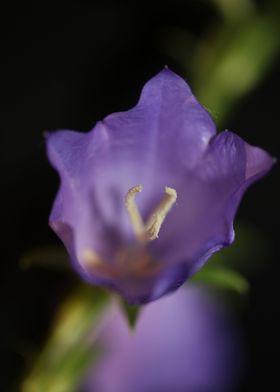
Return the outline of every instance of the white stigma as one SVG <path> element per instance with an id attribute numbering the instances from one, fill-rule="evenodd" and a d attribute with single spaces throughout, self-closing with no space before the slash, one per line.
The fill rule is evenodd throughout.
<path id="1" fill-rule="evenodd" d="M 141 192 L 143 188 L 142 185 L 137 185 L 128 191 L 125 197 L 125 203 L 136 237 L 142 241 L 151 241 L 157 238 L 162 225 L 168 213 L 171 209 L 177 199 L 177 193 L 175 189 L 169 187 L 165 187 L 165 194 L 159 204 L 155 209 L 145 225 L 143 221 L 135 202 L 135 197 L 137 193 Z"/>
<path id="2" fill-rule="evenodd" d="M 137 237 L 141 236 L 144 230 L 144 225 L 143 221 L 136 204 L 135 201 L 135 197 L 137 193 L 141 192 L 143 188 L 142 185 L 136 185 L 128 191 L 125 197 L 125 205 L 127 209 L 133 228 L 135 233 Z"/>

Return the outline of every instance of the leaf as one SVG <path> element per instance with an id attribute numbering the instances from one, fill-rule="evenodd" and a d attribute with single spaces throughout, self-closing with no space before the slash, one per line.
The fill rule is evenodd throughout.
<path id="1" fill-rule="evenodd" d="M 230 246 L 214 254 L 204 268 L 216 266 L 220 266 L 240 271 L 247 275 L 245 276 L 253 274 L 261 269 L 265 263 L 270 250 L 269 241 L 265 234 L 252 225 L 249 225 L 239 221 L 236 225 L 236 237 L 234 243 Z"/>
<path id="2" fill-rule="evenodd" d="M 245 278 L 238 272 L 232 269 L 224 267 L 218 266 L 206 266 L 203 268 L 192 277 L 190 281 L 195 282 L 200 282 L 211 285 L 215 287 L 225 289 L 232 290 L 240 294 L 246 294 L 249 290 L 249 284 Z"/>
<path id="3" fill-rule="evenodd" d="M 222 127 L 227 116 L 231 114 L 240 99 L 255 87 L 266 74 L 277 57 L 279 53 L 280 46 L 279 1 L 275 1 L 263 8 L 263 13 L 255 12 L 253 2 L 238 0 L 215 0 L 223 11 L 224 16 L 231 16 L 225 19 L 225 23 L 218 24 L 210 34 L 205 34 L 204 38 L 195 48 L 192 58 L 192 85 L 200 102 L 212 112 L 217 114 L 217 120 Z M 177 57 L 181 65 L 186 69 L 186 63 L 184 53 L 184 47 L 178 53 Z M 240 7 L 237 3 L 248 4 L 244 7 Z M 231 2 L 233 7 L 228 7 Z"/>
<path id="4" fill-rule="evenodd" d="M 77 291 L 73 294 L 62 304 L 58 310 L 54 324 L 46 343 L 36 359 L 30 372 L 24 380 L 21 390 L 23 392 L 35 392 L 39 391 L 50 392 L 74 392 L 78 390 L 80 383 L 88 369 L 100 355 L 100 348 L 97 344 L 98 337 L 101 330 L 100 325 L 109 303 L 109 295 L 99 289 L 93 288 L 82 284 Z"/>
<path id="5" fill-rule="evenodd" d="M 132 330 L 133 329 L 134 329 L 136 325 L 141 309 L 141 306 L 135 305 L 131 305 L 124 301 L 122 301 L 122 309 L 127 319 L 128 323 Z"/>
<path id="6" fill-rule="evenodd" d="M 60 270 L 64 271 L 71 270 L 68 255 L 64 247 L 55 245 L 48 245 L 50 246 L 45 246 L 29 250 L 24 254 L 22 256 L 19 261 L 20 266 L 24 269 L 28 269 L 34 267 L 39 267 L 48 269 L 53 270 Z"/>

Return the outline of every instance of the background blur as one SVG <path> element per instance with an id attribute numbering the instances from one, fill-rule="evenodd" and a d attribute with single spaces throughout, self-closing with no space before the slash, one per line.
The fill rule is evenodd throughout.
<path id="1" fill-rule="evenodd" d="M 1 221 L 1 284 L 0 288 L 1 314 L 0 332 L 1 358 L 0 391 L 17 390 L 17 385 L 47 336 L 50 325 L 58 305 L 77 282 L 78 277 L 55 266 L 35 265 L 25 269 L 20 260 L 28 250 L 60 242 L 47 226 L 48 216 L 58 184 L 58 177 L 46 161 L 43 131 L 62 128 L 89 131 L 96 122 L 111 112 L 126 110 L 135 105 L 141 88 L 146 81 L 162 69 L 165 64 L 188 80 L 194 92 L 212 114 L 220 130 L 224 127 L 237 133 L 250 143 L 264 148 L 279 159 L 280 21 L 279 1 L 219 0 L 176 0 L 157 3 L 152 1 L 130 2 L 107 0 L 101 1 L 70 1 L 53 5 L 49 2 L 15 5 L 1 12 L 1 64 L 1 107 L 1 192 L 2 196 Z M 237 237 L 244 233 L 243 243 L 247 251 L 236 255 L 236 263 L 252 285 L 250 293 L 236 302 L 248 350 L 247 369 L 240 386 L 242 392 L 258 387 L 268 390 L 278 384 L 279 362 L 279 233 L 279 163 L 269 175 L 250 189 L 241 204 L 237 220 L 243 229 Z"/>

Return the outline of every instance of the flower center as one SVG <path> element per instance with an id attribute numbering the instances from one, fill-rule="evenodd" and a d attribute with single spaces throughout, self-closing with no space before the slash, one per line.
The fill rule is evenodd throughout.
<path id="1" fill-rule="evenodd" d="M 161 267 L 146 251 L 143 246 L 145 242 L 155 240 L 158 236 L 161 227 L 168 213 L 171 209 L 177 199 L 177 193 L 175 189 L 169 187 L 165 187 L 165 194 L 150 216 L 146 223 L 144 223 L 135 201 L 135 195 L 143 190 L 142 185 L 137 185 L 127 191 L 125 198 L 125 205 L 127 210 L 136 236 L 140 243 L 136 244 L 136 247 L 119 250 L 116 256 L 116 264 L 112 263 L 108 263 L 91 249 L 85 248 L 81 255 L 82 265 L 86 271 L 108 278 L 116 278 L 122 276 L 146 277 L 155 274 Z"/>
<path id="2" fill-rule="evenodd" d="M 177 194 L 176 190 L 170 187 L 165 187 L 165 194 L 162 199 L 149 218 L 146 223 L 144 223 L 135 201 L 135 197 L 137 193 L 141 192 L 143 189 L 142 185 L 137 185 L 132 188 L 128 190 L 127 194 L 125 196 L 125 205 L 129 215 L 132 225 L 134 231 L 137 238 L 141 241 L 151 241 L 157 238 L 161 227 L 168 213 L 171 209 L 177 199 Z"/>

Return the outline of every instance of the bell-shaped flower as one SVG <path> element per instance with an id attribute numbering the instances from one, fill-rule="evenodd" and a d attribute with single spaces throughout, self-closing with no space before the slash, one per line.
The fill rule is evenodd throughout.
<path id="1" fill-rule="evenodd" d="M 83 382 L 82 392 L 152 392 L 156 391 L 209 392 L 223 392 L 236 391 L 245 364 L 242 341 L 237 324 L 232 316 L 217 300 L 210 292 L 199 287 L 189 285 L 182 288 L 172 295 L 150 304 L 142 308 L 134 332 L 130 329 L 123 314 L 118 307 L 113 305 L 105 314 L 100 326 L 92 332 L 92 336 L 96 339 L 96 343 L 101 351 L 101 356 L 95 360 Z"/>
<path id="2" fill-rule="evenodd" d="M 50 225 L 65 244 L 75 268 L 83 278 L 92 283 L 110 288 L 118 292 L 130 303 L 144 303 L 154 300 L 179 287 L 191 275 L 202 266 L 214 252 L 232 243 L 234 238 L 233 221 L 240 200 L 247 187 L 266 173 L 272 166 L 273 160 L 265 151 L 249 145 L 236 135 L 228 131 L 217 133 L 214 123 L 206 110 L 200 105 L 183 79 L 168 69 L 164 69 L 144 86 L 140 99 L 135 107 L 125 112 L 115 113 L 98 122 L 92 131 L 85 133 L 63 130 L 47 135 L 47 145 L 49 159 L 60 175 L 61 184 L 50 217 Z"/>

